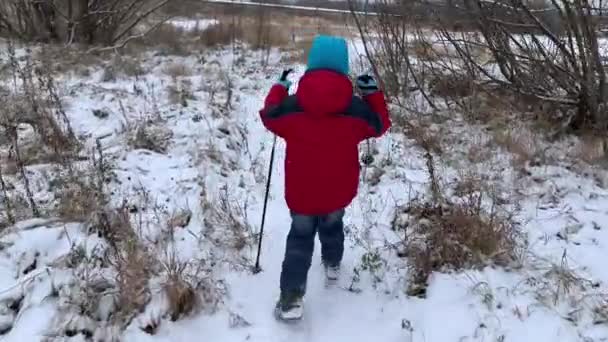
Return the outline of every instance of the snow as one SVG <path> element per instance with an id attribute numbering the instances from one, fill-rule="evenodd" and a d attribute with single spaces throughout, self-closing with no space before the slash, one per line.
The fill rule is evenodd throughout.
<path id="1" fill-rule="evenodd" d="M 347 245 L 341 281 L 335 288 L 325 288 L 317 241 L 306 297 L 304 320 L 295 327 L 276 322 L 271 313 L 278 295 L 278 281 L 290 219 L 284 199 L 284 142 L 278 141 L 261 260 L 263 271 L 257 275 L 249 272 L 255 258 L 255 238 L 240 252 L 215 242 L 213 238 L 229 236 L 228 228 L 219 225 L 214 233 L 206 223 L 211 214 L 201 206 L 201 196 L 212 202 L 226 193 L 234 210 L 242 207 L 247 233 L 255 236 L 261 220 L 265 180 L 273 138 L 264 128 L 257 115 L 267 91 L 283 67 L 277 50 L 272 53 L 270 67 L 260 67 L 258 53 L 246 52 L 243 64 L 229 51 L 210 51 L 202 64 L 191 58 L 148 56 L 144 64 L 149 73 L 139 78 L 100 83 L 95 72 L 90 78 L 61 77 L 69 108 L 67 113 L 77 134 L 86 137 L 89 148 L 99 136 L 105 152 L 112 160 L 118 182 L 111 183 L 114 204 L 125 200 L 142 208 L 133 216 L 141 223 L 139 234 L 154 247 L 171 236 L 170 247 L 181 261 L 214 263 L 208 276 L 221 280 L 227 291 L 215 310 L 206 310 L 174 322 L 164 318 L 153 336 L 140 329 L 152 319 L 163 315 L 167 305 L 156 280 L 152 282 L 154 298 L 143 313 L 137 316 L 122 334 L 122 340 L 132 342 L 231 341 L 271 342 L 288 341 L 401 341 L 605 341 L 608 337 L 607 325 L 593 323 L 589 301 L 605 293 L 608 271 L 604 264 L 608 241 L 607 191 L 590 178 L 581 176 L 562 165 L 529 168 L 533 176 L 517 179 L 504 152 L 498 151 L 479 169 L 491 172 L 486 166 L 495 163 L 506 183 L 522 182 L 518 218 L 528 236 L 530 260 L 521 270 L 506 270 L 490 267 L 456 273 L 437 273 L 432 276 L 426 299 L 406 297 L 407 263 L 388 246 L 401 238 L 389 228 L 395 207 L 425 193 L 428 180 L 425 161 L 420 148 L 397 132 L 375 142 L 380 159 L 390 155 L 393 161 L 376 187 L 362 181 L 359 196 L 347 210 Z M 43 341 L 43 336 L 57 328 L 61 302 L 51 295 L 53 287 L 72 282 L 75 276 L 59 262 L 71 253 L 74 246 L 86 246 L 86 255 L 94 255 L 105 243 L 78 223 L 39 219 L 20 222 L 0 237 L 0 327 L 14 324 L 2 341 Z M 167 154 L 127 148 L 123 128 L 125 120 L 136 122 L 142 115 L 157 115 L 173 133 Z M 538 284 L 551 280 L 548 270 L 563 262 L 599 286 L 566 294 L 555 305 L 541 297 Z M 162 70 L 170 62 L 184 63 L 192 68 L 193 76 L 179 76 L 192 81 L 194 99 L 185 107 L 167 101 L 164 90 L 171 80 Z M 190 224 L 167 233 L 165 224 L 169 216 L 183 208 L 192 211 Z M 453 146 L 452 157 L 456 162 L 440 165 L 446 177 L 456 174 L 455 165 L 463 162 L 466 146 Z M 228 73 L 235 91 L 231 108 L 223 108 L 222 72 Z M 370 253 L 378 253 L 386 263 L 372 271 L 361 270 L 361 257 Z M 451 134 L 469 138 L 483 134 L 481 128 L 453 124 Z M 6 302 L 25 295 L 17 318 L 13 323 Z M 99 316 L 107 317 L 113 305 L 105 298 L 98 309 Z M 94 108 L 106 108 L 111 115 L 103 120 L 90 114 Z M 352 61 L 363 51 L 360 42 L 354 41 Z M 56 341 L 84 341 L 82 334 Z M 212 102 L 208 86 L 220 88 Z M 218 149 L 219 159 L 208 154 L 211 148 Z M 294 79 L 303 73 L 305 67 L 298 65 Z M 568 241 L 556 236 L 565 229 Z M 178 21 L 179 25 L 188 29 L 193 25 Z M 574 323 L 568 316 L 579 311 Z M 35 260 L 34 270 L 23 274 Z M 144 89 L 145 95 L 139 95 L 135 88 Z M 219 131 L 227 127 L 229 135 Z"/>
<path id="2" fill-rule="evenodd" d="M 302 6 L 270 3 L 257 2 L 242 0 L 207 0 L 212 3 L 229 4 L 233 5 L 238 4 L 246 6 L 261 7 L 268 7 L 279 8 L 294 9 L 304 11 L 320 12 L 331 13 L 337 13 L 350 14 L 352 11 L 338 9 L 326 8 L 321 6 L 317 7 Z M 364 15 L 375 16 L 379 14 L 375 12 L 366 12 L 356 11 L 355 13 L 359 15 Z"/>
<path id="3" fill-rule="evenodd" d="M 173 19 L 168 21 L 169 24 L 173 25 L 178 28 L 183 29 L 187 31 L 200 30 L 204 30 L 208 27 L 219 24 L 218 20 L 212 19 L 202 19 L 194 20 L 186 18 L 180 19 Z"/>

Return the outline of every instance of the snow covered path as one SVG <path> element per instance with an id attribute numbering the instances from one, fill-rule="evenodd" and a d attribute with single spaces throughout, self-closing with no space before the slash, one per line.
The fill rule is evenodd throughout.
<path id="1" fill-rule="evenodd" d="M 356 293 L 347 290 L 360 253 L 355 248 L 352 242 L 348 242 L 343 268 L 342 285 L 336 288 L 328 289 L 324 287 L 320 261 L 318 239 L 309 279 L 308 292 L 306 298 L 306 319 L 296 326 L 281 324 L 274 319 L 273 310 L 279 294 L 278 284 L 286 237 L 290 223 L 289 213 L 283 197 L 284 189 L 284 144 L 279 138 L 275 159 L 261 261 L 263 271 L 255 275 L 248 271 L 234 272 L 225 275 L 229 288 L 229 299 L 226 305 L 227 309 L 213 316 L 200 316 L 191 320 L 165 324 L 154 337 L 135 329 L 127 333 L 127 340 L 146 341 L 195 341 L 198 330 L 207 340 L 268 342 L 297 341 L 368 341 L 382 336 L 382 341 L 405 341 L 402 328 L 403 300 L 386 294 L 367 291 Z M 244 120 L 247 124 L 249 146 L 260 146 L 264 176 L 266 176 L 273 135 L 264 128 L 257 113 L 263 102 L 265 93 L 275 80 L 271 78 L 262 84 L 259 91 L 244 94 L 240 106 L 233 112 L 238 116 L 237 120 Z M 255 230 L 259 229 L 264 191 L 263 186 L 258 185 L 254 194 L 256 204 L 251 206 L 248 217 Z M 235 329 L 227 329 L 231 313 L 236 313 L 250 323 L 250 327 Z M 352 223 L 353 209 L 347 214 L 346 223 Z M 246 78 L 245 83 L 254 81 Z M 252 249 L 251 260 L 255 259 Z"/>

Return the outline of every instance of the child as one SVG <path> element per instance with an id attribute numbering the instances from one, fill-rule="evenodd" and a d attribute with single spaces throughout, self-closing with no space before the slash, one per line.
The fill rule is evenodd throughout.
<path id="1" fill-rule="evenodd" d="M 285 180 L 285 197 L 292 216 L 291 228 L 288 235 L 280 282 L 281 295 L 275 312 L 279 319 L 288 320 L 301 318 L 303 297 L 305 293 L 307 276 L 313 253 L 315 234 L 319 233 L 322 257 L 328 282 L 336 282 L 344 250 L 343 216 L 346 208 L 357 194 L 360 170 L 358 144 L 366 139 L 383 135 L 391 125 L 384 95 L 378 88 L 373 78 L 367 75 L 359 76 L 356 83 L 363 97 L 354 96 L 352 83 L 348 77 L 349 65 L 347 43 L 342 37 L 318 36 L 314 39 L 308 58 L 307 71 L 299 81 L 296 95 L 289 96 L 288 91 L 291 85 L 287 77 L 291 71 L 284 71 L 279 80 L 270 90 L 260 114 L 265 127 L 286 141 Z"/>

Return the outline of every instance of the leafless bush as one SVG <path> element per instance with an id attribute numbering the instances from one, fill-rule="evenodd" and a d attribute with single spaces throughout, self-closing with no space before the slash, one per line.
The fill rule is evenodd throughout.
<path id="1" fill-rule="evenodd" d="M 13 81 L 13 89 L 6 93 L 0 93 L 0 103 L 4 104 L 5 109 L 0 116 L 0 124 L 10 137 L 17 138 L 17 128 L 20 124 L 32 127 L 45 147 L 52 149 L 52 156 L 57 161 L 65 160 L 79 148 L 79 143 L 76 138 L 66 114 L 56 88 L 53 76 L 48 73 L 44 65 L 38 61 L 33 60 L 30 53 L 25 55 L 23 62 L 18 59 L 13 45 L 9 44 L 7 56 L 10 75 Z"/>
<path id="2" fill-rule="evenodd" d="M 605 77 L 602 58 L 598 46 L 597 23 L 592 14 L 597 11 L 592 4 L 587 1 L 572 3 L 555 0 L 545 4 L 541 10 L 536 10 L 527 2 L 515 0 L 504 4 L 475 1 L 465 2 L 465 6 L 473 13 L 483 39 L 478 42 L 472 42 L 469 38 L 455 35 L 445 30 L 441 33 L 454 47 L 458 52 L 462 62 L 470 71 L 495 84 L 500 85 L 522 96 L 530 96 L 540 101 L 546 101 L 569 107 L 575 110 L 544 113 L 547 117 L 559 122 L 564 129 L 577 129 L 585 127 L 607 128 L 608 123 L 604 115 L 604 104 L 606 100 Z M 489 50 L 499 71 L 499 76 L 492 73 L 466 52 L 466 45 L 481 44 Z M 492 6 L 504 6 L 517 15 L 515 19 L 506 22 L 497 20 Z M 546 24 L 541 16 L 547 10 L 556 11 L 563 25 L 562 30 Z M 524 34 L 514 33 L 512 28 L 518 26 L 524 29 Z"/>
<path id="3" fill-rule="evenodd" d="M 123 45 L 138 34 L 135 29 L 139 27 L 143 20 L 168 3 L 171 0 L 122 0 L 112 1 L 78 0 L 45 1 L 31 2 L 19 0 L 5 0 L 0 5 L 0 32 L 25 40 L 30 40 L 53 42 L 112 45 Z"/>
<path id="4" fill-rule="evenodd" d="M 217 199 L 208 199 L 205 194 L 201 199 L 201 204 L 203 211 L 205 227 L 205 235 L 217 244 L 230 247 L 240 251 L 249 245 L 253 239 L 253 233 L 247 219 L 247 202 L 241 203 L 229 194 L 228 186 L 224 186 L 221 190 Z"/>
<path id="5" fill-rule="evenodd" d="M 349 0 L 349 7 L 363 42 L 365 55 L 369 61 L 371 68 L 378 79 L 381 87 L 393 102 L 403 106 L 402 101 L 409 96 L 412 90 L 419 90 L 428 104 L 434 108 L 434 103 L 429 98 L 424 83 L 424 76 L 417 72 L 410 54 L 411 48 L 414 44 L 424 48 L 429 46 L 424 39 L 415 38 L 412 33 L 423 34 L 419 31 L 411 29 L 416 26 L 416 19 L 406 20 L 402 18 L 413 18 L 409 15 L 413 3 L 403 2 L 395 9 L 390 1 L 382 0 L 374 4 L 379 15 L 375 18 L 357 14 L 355 1 Z M 431 50 L 427 49 L 424 53 L 430 54 Z M 395 17 L 396 14 L 403 17 Z"/>
<path id="6" fill-rule="evenodd" d="M 608 120 L 605 116 L 606 80 L 603 58 L 599 47 L 598 36 L 600 22 L 595 15 L 603 11 L 590 1 L 584 0 L 574 3 L 557 0 L 534 2 L 515 0 L 500 1 L 466 0 L 445 5 L 434 5 L 462 13 L 467 13 L 475 32 L 458 32 L 454 30 L 448 17 L 436 14 L 432 11 L 428 13 L 436 23 L 433 27 L 437 41 L 429 40 L 428 29 L 423 29 L 430 18 L 421 23 L 416 16 L 407 16 L 411 6 L 432 6 L 430 2 L 422 0 L 413 3 L 393 4 L 383 1 L 377 7 L 383 13 L 377 18 L 367 19 L 368 25 L 359 20 L 360 31 L 376 69 L 376 73 L 382 76 L 388 73 L 404 77 L 409 74 L 413 77 L 420 74 L 427 75 L 465 75 L 481 88 L 490 87 L 490 92 L 499 87 L 512 93 L 514 102 L 520 102 L 522 98 L 534 99 L 537 103 L 554 103 L 541 115 L 555 123 L 560 132 L 588 127 L 604 129 L 608 127 Z M 425 41 L 423 54 L 442 48 L 450 51 L 449 56 L 424 60 L 418 59 L 414 68 L 406 47 L 407 40 Z M 414 79 L 418 90 L 425 91 L 424 81 Z M 379 43 L 369 43 L 373 33 L 377 36 Z M 409 83 L 388 78 L 389 82 L 397 81 L 401 86 Z"/>
<path id="7" fill-rule="evenodd" d="M 18 58 L 13 44 L 9 42 L 6 54 L 5 70 L 8 70 L 8 76 L 11 81 L 12 89 L 0 92 L 0 104 L 4 109 L 0 114 L 0 126 L 8 139 L 10 146 L 8 154 L 0 156 L 4 167 L 3 173 L 7 173 L 12 170 L 19 173 L 27 198 L 33 216 L 40 216 L 40 211 L 34 197 L 26 167 L 33 164 L 50 163 L 58 164 L 68 171 L 72 172 L 72 162 L 77 152 L 80 148 L 80 144 L 73 131 L 58 93 L 53 77 L 43 63 L 32 59 L 31 51 L 27 51 L 24 57 Z"/>

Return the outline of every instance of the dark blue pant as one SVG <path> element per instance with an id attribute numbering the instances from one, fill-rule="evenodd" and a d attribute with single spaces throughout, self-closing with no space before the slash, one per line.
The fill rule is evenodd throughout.
<path id="1" fill-rule="evenodd" d="M 342 259 L 344 251 L 344 227 L 343 222 L 344 208 L 328 215 L 320 216 L 314 216 L 300 215 L 292 212 L 292 222 L 290 231 L 287 237 L 287 241 L 280 282 L 280 287 L 282 292 L 293 291 L 298 291 L 305 292 L 307 276 L 311 264 L 314 247 L 314 239 L 318 231 L 321 244 L 322 263 L 332 266 L 338 266 Z"/>

